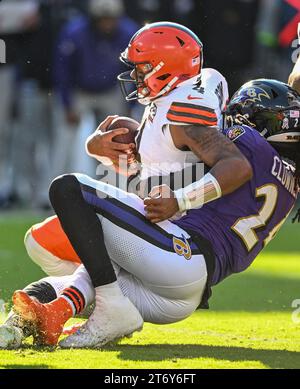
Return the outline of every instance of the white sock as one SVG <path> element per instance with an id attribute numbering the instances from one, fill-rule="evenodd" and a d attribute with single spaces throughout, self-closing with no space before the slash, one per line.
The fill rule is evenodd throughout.
<path id="1" fill-rule="evenodd" d="M 96 296 L 103 297 L 111 297 L 124 296 L 121 290 L 117 281 L 115 281 L 115 282 L 101 286 L 95 288 Z"/>
<path id="2" fill-rule="evenodd" d="M 43 281 L 47 282 L 48 283 L 53 287 L 56 292 L 57 296 L 61 294 L 65 287 L 70 284 L 70 280 L 72 276 L 61 276 L 59 277 L 51 276 L 43 279 Z"/>
<path id="3" fill-rule="evenodd" d="M 61 296 L 67 299 L 69 303 L 71 300 L 74 306 L 75 303 L 75 313 L 80 313 L 95 300 L 95 290 L 92 284 L 90 277 L 88 273 L 83 265 L 81 265 L 77 269 L 72 276 L 68 276 L 67 282 L 64 283 L 64 287 L 61 292 Z M 79 296 L 79 300 L 78 302 L 81 308 L 76 307 L 76 300 L 78 300 Z M 75 289 L 72 292 L 72 288 Z"/>

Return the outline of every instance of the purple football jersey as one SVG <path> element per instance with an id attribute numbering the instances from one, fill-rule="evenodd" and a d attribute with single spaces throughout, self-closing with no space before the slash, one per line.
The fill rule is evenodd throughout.
<path id="1" fill-rule="evenodd" d="M 247 126 L 235 126 L 223 131 L 224 135 L 232 140 L 251 164 L 254 172 L 252 179 L 234 192 L 219 199 L 206 204 L 201 208 L 188 211 L 187 215 L 174 222 L 182 228 L 195 231 L 211 242 L 214 249 L 216 260 L 216 266 L 212 281 L 213 286 L 233 273 L 238 273 L 249 267 L 259 253 L 275 235 L 291 211 L 296 201 L 297 193 L 292 167 L 282 160 L 274 148 L 256 131 Z"/>

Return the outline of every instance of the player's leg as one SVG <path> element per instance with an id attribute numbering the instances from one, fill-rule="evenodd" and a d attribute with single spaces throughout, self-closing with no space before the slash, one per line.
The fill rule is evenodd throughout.
<path id="1" fill-rule="evenodd" d="M 186 232 L 171 222 L 160 223 L 160 226 L 152 225 L 141 218 L 141 224 L 138 228 L 137 223 L 134 230 L 128 225 L 126 229 L 106 218 L 102 218 L 102 223 L 107 250 L 112 260 L 120 266 L 120 271 L 118 275 L 118 280 L 122 290 L 131 300 L 138 309 L 145 321 L 153 323 L 164 324 L 179 321 L 189 316 L 200 305 L 207 278 L 207 272 L 205 260 L 198 248 Z M 125 290 L 129 284 L 129 290 Z M 116 246 L 116 236 L 118 241 Z"/>
<path id="2" fill-rule="evenodd" d="M 145 217 L 144 205 L 142 200 L 134 194 L 130 194 L 112 186 L 94 180 L 84 175 L 75 174 L 81 188 L 83 196 L 86 202 L 92 204 L 94 212 L 98 215 L 104 237 L 105 245 L 108 255 L 112 262 L 141 280 L 146 284 L 158 290 L 160 294 L 170 298 L 170 293 L 178 293 L 180 285 L 197 283 L 199 279 L 203 277 L 203 269 L 207 267 L 198 247 L 190 237 L 188 233 L 173 223 L 166 221 L 156 224 L 149 222 Z M 182 288 L 180 299 L 183 297 L 182 293 L 187 292 L 187 288 Z M 187 263 L 187 267 L 182 266 Z"/>
<path id="3" fill-rule="evenodd" d="M 11 310 L 4 324 L 0 326 L 0 348 L 18 348 L 24 339 L 34 334 L 32 325 L 18 314 L 12 310 Z M 57 298 L 57 297 L 64 288 L 64 286 L 68 281 L 69 276 L 62 277 L 47 277 L 40 280 L 29 285 L 22 290 L 33 299 L 41 303 L 47 303 Z"/>
<path id="4" fill-rule="evenodd" d="M 184 319 L 193 313 L 200 303 L 206 285 L 207 275 L 205 260 L 193 243 L 186 232 L 169 222 L 164 223 L 164 229 L 159 230 L 155 225 L 152 232 L 150 227 L 146 237 L 146 224 L 142 230 L 143 235 L 130 232 L 132 225 L 122 228 L 103 217 L 102 223 L 107 250 L 112 259 L 117 262 L 120 267 L 117 277 L 120 288 L 138 310 L 144 321 L 159 324 L 173 323 Z M 103 304 L 101 310 L 101 304 L 96 304 L 96 308 L 87 322 L 83 326 L 81 330 L 60 342 L 61 347 L 67 348 L 96 347 L 102 346 L 107 338 L 107 333 L 112 334 L 117 338 L 116 334 L 119 329 L 111 323 L 111 328 L 103 328 Z M 109 317 L 116 322 L 121 319 L 120 314 L 122 310 L 118 305 L 108 305 L 107 309 L 114 308 Z M 106 301 L 110 304 L 110 300 L 103 299 L 103 296 L 99 295 L 99 302 Z"/>
<path id="5" fill-rule="evenodd" d="M 42 268 L 45 273 L 50 276 L 63 276 L 73 274 L 80 263 L 80 260 L 75 252 L 68 239 L 61 227 L 60 223 L 56 215 L 52 217 L 48 218 L 43 222 L 35 225 L 28 230 L 25 236 L 24 243 L 28 254 L 33 261 Z"/>
<path id="6" fill-rule="evenodd" d="M 183 277 L 176 275 L 177 270 L 170 267 L 166 280 L 161 279 L 162 284 L 158 286 L 153 284 L 147 285 L 142 281 L 118 266 L 114 265 L 118 281 L 123 294 L 131 301 L 138 310 L 145 321 L 158 324 L 165 324 L 179 321 L 189 316 L 199 305 L 206 278 L 206 274 L 202 256 L 193 255 L 195 267 L 198 260 L 202 267 L 201 273 L 197 276 L 194 268 L 187 271 L 195 276 L 195 281 L 191 283 L 191 276 L 184 276 L 186 264 L 182 257 L 179 275 L 184 275 Z M 49 304 L 43 305 L 37 303 L 21 292 L 17 292 L 14 297 L 15 306 L 23 318 L 27 320 L 35 330 L 35 338 L 37 343 L 51 345 L 56 344 L 65 322 L 72 316 L 79 312 L 80 302 L 80 295 L 84 297 L 86 305 L 92 301 L 94 294 L 94 288 L 86 271 L 82 265 L 72 277 L 59 277 L 64 279 L 60 289 L 59 298 Z M 95 330 L 99 325 L 102 333 L 106 334 L 106 341 L 115 339 L 121 336 L 118 328 L 113 331 L 104 327 L 101 313 L 100 319 L 94 315 L 89 322 L 81 327 L 80 331 L 61 342 L 61 347 L 92 347 L 99 346 L 99 331 Z M 113 321 L 119 319 L 124 307 L 128 309 L 126 300 L 111 298 L 107 301 L 102 294 L 102 303 L 110 302 L 105 311 L 110 311 L 109 321 L 105 321 L 107 326 L 111 326 Z M 168 261 L 169 255 L 160 249 L 156 251 L 151 249 L 153 255 L 161 262 Z M 156 270 L 148 266 L 147 270 L 152 274 L 153 279 L 157 281 Z M 175 275 L 177 280 L 170 283 L 169 280 Z M 107 338 L 107 334 L 113 335 L 112 339 Z M 174 262 L 174 258 L 170 258 L 169 264 Z M 199 275 L 203 278 L 198 281 Z"/>
<path id="7" fill-rule="evenodd" d="M 0 328 L 0 348 L 18 348 L 24 339 L 34 334 L 35 343 L 51 344 L 56 344 L 58 337 L 61 333 L 62 325 L 67 321 L 69 317 L 77 315 L 83 312 L 89 311 L 94 300 L 94 289 L 92 285 L 88 274 L 81 265 L 72 276 L 52 277 L 47 277 L 40 280 L 29 285 L 21 291 L 14 292 L 14 309 L 10 312 L 6 321 Z M 62 296 L 64 300 L 59 305 L 64 309 L 57 309 L 51 304 L 58 296 Z M 59 314 L 62 310 L 63 313 L 60 318 Z M 78 289 L 72 284 L 78 285 Z M 43 330 L 47 327 L 47 331 Z M 39 326 L 39 331 L 36 330 Z M 37 327 L 37 320 L 39 322 Z"/>
<path id="8" fill-rule="evenodd" d="M 206 281 L 206 268 L 203 256 L 199 255 L 198 248 L 192 243 L 188 243 L 188 235 L 181 229 L 169 222 L 161 223 L 159 227 L 149 223 L 143 215 L 143 202 L 137 196 L 128 194 L 108 185 L 93 180 L 83 175 L 76 175 L 76 177 L 65 176 L 60 178 L 64 183 L 64 195 L 71 188 L 72 194 L 66 195 L 69 201 L 73 193 L 77 193 L 72 199 L 76 206 L 84 201 L 91 207 L 87 209 L 91 213 L 101 215 L 97 221 L 91 218 L 90 223 L 93 222 L 94 232 L 99 228 L 98 232 L 101 236 L 99 241 L 97 234 L 92 235 L 98 244 L 98 251 L 93 245 L 94 253 L 94 261 L 100 263 L 99 259 L 105 250 L 105 257 L 110 257 L 125 269 L 142 280 L 148 288 L 161 297 L 178 300 L 183 299 L 193 299 L 189 314 L 195 309 L 200 300 Z M 103 330 L 104 306 L 108 311 L 113 294 L 121 302 L 121 296 L 114 284 L 96 291 L 96 307 L 86 329 L 90 339 L 82 342 L 80 347 L 85 344 L 90 345 L 100 344 L 103 340 Z M 83 249 L 73 238 L 80 237 L 70 227 L 70 221 L 66 221 L 70 240 L 74 240 L 73 246 L 77 245 L 78 251 Z M 191 250 L 194 254 L 188 264 L 183 268 L 183 253 L 189 259 Z M 122 307 L 119 307 L 120 311 L 115 311 L 112 315 L 118 323 L 122 312 Z M 86 226 L 85 240 L 91 241 L 89 226 Z M 179 320 L 187 315 L 179 316 L 174 319 L 168 318 L 167 322 Z M 123 321 L 129 315 L 124 311 Z M 59 209 L 61 215 L 61 204 L 55 204 Z M 103 229 L 107 228 L 107 235 L 103 235 Z M 180 250 L 176 250 L 176 245 L 181 245 Z M 107 252 L 106 246 L 110 246 L 110 253 Z M 96 268 L 89 268 L 89 274 Z M 174 235 L 178 237 L 174 242 Z M 116 248 L 118 252 L 112 252 Z M 106 227 L 104 222 L 107 218 Z M 111 233 L 111 238 L 107 237 Z M 135 238 L 136 242 L 132 244 Z M 146 238 L 141 237 L 143 234 Z"/>
<path id="9" fill-rule="evenodd" d="M 192 258 L 187 261 L 182 255 L 181 262 L 176 264 L 177 254 L 169 252 L 158 247 L 154 247 L 139 238 L 134 241 L 134 237 L 130 242 L 132 255 L 128 257 L 128 246 L 122 242 L 122 235 L 116 235 L 116 231 L 112 229 L 111 234 L 118 239 L 121 248 L 124 247 L 124 252 L 121 252 L 119 263 L 123 262 L 126 266 L 131 267 L 133 272 L 139 273 L 140 279 L 122 268 L 117 273 L 118 282 L 123 294 L 133 303 L 140 313 L 144 321 L 159 324 L 173 323 L 184 319 L 192 314 L 199 305 L 206 283 L 207 274 L 205 262 L 202 255 L 192 252 Z M 122 307 L 117 304 L 113 304 L 111 299 L 107 300 L 101 296 L 104 303 L 109 302 L 105 312 L 110 311 L 109 320 L 109 328 L 103 326 L 103 305 L 101 310 L 95 310 L 88 321 L 76 332 L 59 343 L 64 348 L 99 347 L 109 341 L 125 335 L 113 323 L 121 319 Z M 166 262 L 166 267 L 159 265 Z M 122 301 L 119 298 L 116 302 Z"/>
<path id="10" fill-rule="evenodd" d="M 83 266 L 79 266 L 72 276 L 58 277 L 49 277 L 43 280 L 50 284 L 59 285 L 59 289 L 55 290 L 55 294 L 53 294 L 45 302 L 40 299 L 28 288 L 22 291 L 16 291 L 13 296 L 14 310 L 21 319 L 23 323 L 25 322 L 29 324 L 34 336 L 34 340 L 36 344 L 55 345 L 66 321 L 70 318 L 83 312 L 94 300 L 94 289 L 91 283 L 90 278 Z"/>
<path id="11" fill-rule="evenodd" d="M 24 289 L 28 295 L 43 303 L 47 303 L 55 299 L 62 290 L 67 277 L 63 277 L 73 274 L 80 264 L 80 260 L 71 245 L 63 230 L 57 217 L 54 216 L 47 219 L 43 222 L 35 225 L 28 230 L 25 236 L 24 243 L 30 258 L 41 267 L 44 272 L 53 277 L 48 277 L 41 280 L 30 285 Z M 9 316 L 4 324 L 1 328 L 0 341 L 0 347 L 7 347 L 5 339 L 9 339 L 6 335 L 6 330 L 16 334 L 21 341 L 26 337 L 32 335 L 32 328 L 25 323 L 16 313 L 10 312 Z M 22 332 L 22 337 L 19 336 L 19 328 Z M 19 342 L 14 345 L 18 346 Z"/>
<path id="12" fill-rule="evenodd" d="M 65 175 L 57 178 L 51 185 L 49 194 L 51 203 L 70 242 L 90 275 L 92 283 L 95 288 L 95 309 L 101 311 L 101 323 L 106 335 L 109 330 L 111 334 L 117 332 L 126 335 L 142 327 L 143 321 L 138 311 L 128 298 L 124 297 L 118 285 L 116 276 L 110 259 L 105 246 L 104 238 L 101 223 L 99 219 L 93 203 L 86 200 L 85 193 L 82 189 L 82 184 L 78 178 L 84 179 L 85 175 Z M 120 315 L 117 320 L 110 320 L 117 312 Z M 110 327 L 108 324 L 115 321 L 115 327 Z M 95 183 L 98 181 L 91 180 Z M 102 185 L 107 186 L 103 182 Z"/>

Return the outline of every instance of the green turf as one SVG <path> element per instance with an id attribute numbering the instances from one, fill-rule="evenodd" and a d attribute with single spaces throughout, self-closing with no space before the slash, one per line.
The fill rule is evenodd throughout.
<path id="1" fill-rule="evenodd" d="M 299 227 L 288 222 L 276 238 L 257 259 L 252 267 L 242 274 L 233 276 L 214 289 L 209 311 L 198 311 L 187 320 L 172 325 L 160 326 L 146 324 L 143 331 L 134 335 L 132 339 L 124 339 L 117 345 L 108 347 L 101 351 L 89 350 L 75 350 L 69 351 L 32 348 L 30 341 L 19 351 L 0 351 L 0 368 L 198 368 L 300 368 L 300 323 L 292 322 L 292 301 L 300 298 L 300 262 Z M 26 217 L 18 219 L 0 217 L 0 299 L 8 301 L 12 291 L 37 278 L 42 274 L 27 258 L 22 243 L 22 239 L 25 231 L 35 219 Z M 298 316 L 300 322 L 300 312 Z"/>

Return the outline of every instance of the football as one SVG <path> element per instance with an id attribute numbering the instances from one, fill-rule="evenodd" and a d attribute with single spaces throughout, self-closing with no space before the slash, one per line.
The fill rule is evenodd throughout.
<path id="1" fill-rule="evenodd" d="M 126 128 L 130 131 L 126 134 L 116 135 L 113 139 L 114 142 L 127 144 L 134 143 L 135 143 L 135 138 L 138 132 L 139 122 L 131 118 L 127 117 L 117 117 L 117 118 L 113 120 L 111 124 L 108 128 L 107 130 L 112 130 L 120 128 Z"/>

